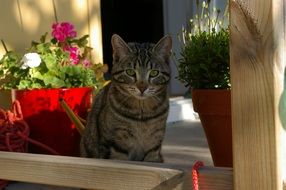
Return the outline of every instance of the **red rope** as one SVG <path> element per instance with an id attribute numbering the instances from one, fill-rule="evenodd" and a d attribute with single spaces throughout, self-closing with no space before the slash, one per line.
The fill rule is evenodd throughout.
<path id="1" fill-rule="evenodd" d="M 199 186 L 198 173 L 198 169 L 203 166 L 204 166 L 203 162 L 199 161 L 197 161 L 193 166 L 192 170 L 192 174 L 193 186 L 194 190 L 199 190 Z"/>
<path id="2" fill-rule="evenodd" d="M 8 182 L 4 180 L 0 180 L 0 190 L 2 190 L 6 187 Z"/>
<path id="3" fill-rule="evenodd" d="M 17 100 L 13 102 L 12 107 L 13 112 L 9 111 L 5 111 L 2 109 L 0 109 L 0 151 L 21 152 L 27 152 L 28 148 L 28 142 L 29 142 L 42 148 L 48 151 L 52 154 L 56 155 L 60 155 L 56 151 L 44 144 L 29 138 L 29 136 L 30 130 L 28 125 L 23 119 L 21 108 L 19 101 L 17 101 Z M 7 185 L 7 181 L 1 180 L 0 181 L 0 190 L 5 189 L 3 188 Z"/>

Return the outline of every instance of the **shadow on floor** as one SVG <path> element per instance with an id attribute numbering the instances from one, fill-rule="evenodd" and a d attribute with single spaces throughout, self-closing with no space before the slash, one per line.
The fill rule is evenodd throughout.
<path id="1" fill-rule="evenodd" d="M 195 121 L 182 121 L 173 123 L 169 123 L 167 127 L 166 134 L 163 144 L 162 151 L 163 156 L 166 163 L 184 165 L 188 166 L 199 160 L 204 162 L 206 166 L 207 165 L 213 165 L 210 153 L 203 129 L 199 120 Z"/>

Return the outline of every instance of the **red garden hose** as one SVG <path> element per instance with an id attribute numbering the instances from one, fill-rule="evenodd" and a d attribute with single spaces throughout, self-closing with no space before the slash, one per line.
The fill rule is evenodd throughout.
<path id="1" fill-rule="evenodd" d="M 30 130 L 28 125 L 23 119 L 21 108 L 19 101 L 18 102 L 17 100 L 13 102 L 12 107 L 12 112 L 8 110 L 9 111 L 5 111 L 2 109 L 0 109 L 0 151 L 21 152 L 27 152 L 28 150 L 28 142 L 38 146 L 48 151 L 52 154 L 57 155 L 59 155 L 56 151 L 45 145 L 39 142 L 29 138 L 29 136 Z M 7 181 L 1 180 L 0 181 L 0 190 L 5 189 L 3 188 L 7 185 Z"/>
<path id="2" fill-rule="evenodd" d="M 193 188 L 195 190 L 199 190 L 199 182 L 198 169 L 203 166 L 204 166 L 203 162 L 199 161 L 198 161 L 193 165 L 192 172 Z"/>

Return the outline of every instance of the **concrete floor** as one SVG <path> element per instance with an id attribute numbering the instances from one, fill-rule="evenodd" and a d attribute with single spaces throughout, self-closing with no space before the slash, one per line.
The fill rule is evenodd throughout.
<path id="1" fill-rule="evenodd" d="M 192 107 L 190 99 L 177 98 L 171 99 L 170 106 L 170 111 L 166 133 L 162 148 L 162 152 L 164 159 L 165 163 L 185 165 L 191 167 L 195 161 L 201 160 L 207 165 L 212 165 L 212 160 L 210 154 L 205 136 L 200 122 L 195 114 L 192 110 Z M 22 183 L 18 183 L 10 183 L 6 189 L 9 190 L 72 190 L 72 188 L 66 188 L 50 186 L 34 184 Z"/>
<path id="2" fill-rule="evenodd" d="M 168 124 L 168 125 L 164 142 L 163 141 L 162 151 L 164 158 L 164 162 L 172 164 L 180 164 L 189 166 L 198 160 L 202 161 L 207 165 L 213 165 L 210 153 L 203 129 L 199 120 L 197 121 L 185 121 L 172 123 Z"/>

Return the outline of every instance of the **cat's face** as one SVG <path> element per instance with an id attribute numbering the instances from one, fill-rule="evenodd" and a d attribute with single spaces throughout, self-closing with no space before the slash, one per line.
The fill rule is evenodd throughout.
<path id="1" fill-rule="evenodd" d="M 127 44 L 117 35 L 113 35 L 112 39 L 113 53 L 113 59 L 112 80 L 121 88 L 119 88 L 123 93 L 131 95 L 139 99 L 143 99 L 155 96 L 163 90 L 166 89 L 168 83 L 170 79 L 170 69 L 168 63 L 172 44 L 170 36 L 166 36 L 159 41 L 156 45 L 152 44 L 144 43 L 145 44 L 131 43 Z"/>

